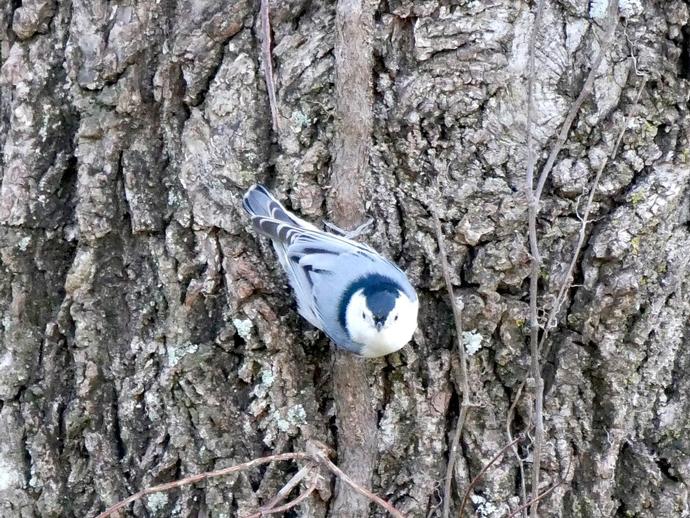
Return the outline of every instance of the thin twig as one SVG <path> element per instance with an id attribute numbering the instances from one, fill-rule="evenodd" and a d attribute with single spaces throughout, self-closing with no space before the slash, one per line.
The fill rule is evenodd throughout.
<path id="1" fill-rule="evenodd" d="M 117 503 L 95 517 L 98 518 L 104 518 L 133 502 L 139 500 L 145 496 L 154 493 L 163 492 L 212 478 L 224 476 L 249 469 L 264 464 L 277 461 L 311 459 L 310 455 L 303 452 L 294 452 L 271 455 L 255 459 L 248 462 L 222 469 L 193 475 L 179 480 L 146 488 Z"/>
<path id="2" fill-rule="evenodd" d="M 494 463 L 506 453 L 508 449 L 512 448 L 514 446 L 519 442 L 525 439 L 526 435 L 523 433 L 506 445 L 493 457 L 490 460 L 482 469 L 478 475 L 471 481 L 464 494 L 463 498 L 458 516 L 462 518 L 464 514 L 464 510 L 472 490 L 488 471 Z"/>
<path id="3" fill-rule="evenodd" d="M 323 451 L 319 450 L 314 454 L 314 458 L 358 493 L 364 496 L 378 505 L 387 511 L 393 516 L 397 518 L 405 518 L 403 514 L 387 501 L 372 493 L 363 487 L 354 482 L 350 477 L 341 470 L 332 462 L 327 457 Z"/>
<path id="4" fill-rule="evenodd" d="M 598 54 L 595 59 L 581 91 L 571 107 L 562 126 L 557 139 L 540 174 L 536 188 L 533 192 L 534 156 L 532 150 L 532 119 L 533 99 L 532 84 L 534 79 L 535 67 L 534 59 L 537 33 L 540 27 L 544 1 L 540 0 L 532 34 L 530 38 L 528 84 L 527 157 L 526 187 L 529 212 L 529 237 L 531 257 L 530 278 L 530 337 L 531 375 L 535 383 L 535 411 L 534 415 L 535 431 L 532 472 L 532 500 L 534 504 L 531 508 L 532 518 L 538 518 L 538 499 L 542 449 L 544 438 L 543 407 L 544 401 L 544 383 L 541 374 L 539 330 L 537 303 L 539 274 L 542 264 L 538 248 L 538 241 L 536 224 L 542 192 L 557 157 L 567 139 L 571 127 L 586 97 L 591 93 L 595 76 L 614 35 L 618 22 L 618 0 L 612 0 L 609 5 L 608 17 L 610 22 Z"/>
<path id="5" fill-rule="evenodd" d="M 561 285 L 557 296 L 546 323 L 539 345 L 540 356 L 549 355 L 549 347 L 544 347 L 550 329 L 554 325 L 559 308 L 563 304 L 567 290 L 573 286 L 571 282 L 573 273 L 578 259 L 584 245 L 586 225 L 590 222 L 589 216 L 593 205 L 593 199 L 602 175 L 609 160 L 613 160 L 617 154 L 619 148 L 630 121 L 635 113 L 635 109 L 639 104 L 639 100 L 647 81 L 646 76 L 639 87 L 635 96 L 635 104 L 625 119 L 610 156 L 606 156 L 602 162 L 593 181 L 585 208 L 584 215 L 580 218 L 581 224 L 577 243 L 566 274 Z M 509 409 L 506 421 L 506 428 L 508 439 L 512 441 L 511 425 L 516 407 L 522 395 L 526 383 L 524 379 L 516 391 L 516 395 Z M 512 447 L 519 462 L 522 484 L 524 492 L 524 468 L 516 447 Z M 522 505 L 520 509 L 525 510 L 528 506 Z"/>
<path id="6" fill-rule="evenodd" d="M 269 0 L 261 0 L 260 9 L 260 13 L 262 28 L 262 44 L 261 42 L 265 79 L 269 100 L 270 109 L 272 118 L 273 131 L 277 133 L 280 129 L 279 122 L 279 114 L 277 108 L 277 103 L 271 51 L 272 42 L 271 39 L 271 29 L 269 11 Z"/>
<path id="7" fill-rule="evenodd" d="M 563 484 L 564 480 L 560 480 L 559 482 L 538 495 L 519 507 L 508 515 L 508 518 L 511 518 L 521 512 L 529 508 L 532 504 L 537 502 L 545 497 L 558 487 Z"/>
<path id="8" fill-rule="evenodd" d="M 262 506 L 262 510 L 266 510 L 273 509 L 280 502 L 286 498 L 290 493 L 306 476 L 312 472 L 314 465 L 312 464 L 308 464 L 300 469 L 279 491 L 268 503 Z"/>
<path id="9" fill-rule="evenodd" d="M 519 386 L 514 400 L 509 409 L 506 421 L 506 428 L 508 439 L 509 441 L 513 442 L 513 438 L 511 430 L 513 416 L 514 416 L 515 409 L 519 401 L 526 383 L 524 379 Z M 526 493 L 526 480 L 523 460 L 519 453 L 516 443 L 513 443 L 512 450 L 518 462 L 518 467 L 520 474 L 521 494 L 523 503 L 527 501 Z M 526 511 L 522 513 L 526 516 Z"/>
<path id="10" fill-rule="evenodd" d="M 618 23 L 618 0 L 612 0 L 609 5 L 609 9 L 608 16 L 609 24 L 607 28 L 597 56 L 593 62 L 587 77 L 579 94 L 571 107 L 561 128 L 556 142 L 550 153 L 544 166 L 540 174 L 537 187 L 535 193 L 535 198 L 538 202 L 541 198 L 542 192 L 549 175 L 557 157 L 566 141 L 572 125 L 586 97 L 591 93 L 597 72 L 612 42 Z M 542 0 L 539 4 L 544 4 Z"/>
<path id="11" fill-rule="evenodd" d="M 443 501 L 443 497 L 440 492 L 439 487 L 440 489 L 440 482 L 436 479 L 434 486 L 434 490 L 436 498 L 436 504 L 430 505 L 428 509 L 426 514 L 426 518 L 431 518 L 437 515 L 437 511 L 442 505 Z"/>
<path id="12" fill-rule="evenodd" d="M 460 412 L 457 421 L 455 430 L 451 444 L 447 466 L 445 479 L 444 490 L 442 516 L 444 518 L 448 518 L 450 510 L 451 495 L 452 487 L 453 471 L 458 454 L 459 444 L 466 419 L 469 406 L 461 405 Z"/>
<path id="13" fill-rule="evenodd" d="M 560 486 L 566 481 L 569 474 L 572 462 L 572 459 L 569 459 L 569 463 L 566 472 L 565 476 L 561 478 L 558 482 L 537 496 L 536 499 L 532 499 L 519 507 L 510 513 L 507 518 L 511 518 L 521 512 L 525 510 L 534 503 L 542 499 L 552 492 Z"/>
<path id="14" fill-rule="evenodd" d="M 297 497 L 291 501 L 285 504 L 271 509 L 265 510 L 260 512 L 258 516 L 262 516 L 286 511 L 293 507 L 298 505 L 312 494 L 316 489 L 316 482 L 315 484 L 310 485 L 308 489 L 302 493 Z"/>
<path id="15" fill-rule="evenodd" d="M 578 259 L 583 247 L 586 236 L 586 227 L 589 222 L 589 217 L 593 204 L 593 200 L 599 184 L 602 175 L 609 161 L 615 158 L 630 121 L 634 114 L 643 90 L 646 84 L 647 80 L 645 77 L 642 81 L 635 96 L 634 106 L 625 118 L 623 124 L 611 153 L 604 158 L 592 183 L 583 215 L 581 219 L 581 224 L 577 243 L 575 247 L 573 255 L 553 306 L 548 317 L 540 342 L 540 351 L 543 351 L 547 336 L 550 329 L 555 323 L 559 309 L 563 303 L 568 289 L 572 286 L 572 278 Z"/>
<path id="16" fill-rule="evenodd" d="M 530 35 L 528 73 L 527 104 L 527 153 L 526 192 L 528 204 L 528 232 L 531 256 L 529 301 L 530 313 L 531 374 L 536 383 L 535 415 L 536 438 L 532 476 L 533 491 L 537 491 L 539 476 L 541 449 L 541 445 L 543 441 L 543 417 L 542 413 L 543 399 L 543 380 L 541 376 L 540 361 L 538 351 L 538 336 L 539 328 L 537 312 L 538 281 L 541 264 L 541 257 L 539 252 L 536 222 L 539 209 L 540 193 L 538 187 L 535 194 L 533 182 L 535 159 L 532 147 L 533 141 L 533 84 L 535 76 L 535 60 L 536 38 L 541 27 L 544 5 L 544 0 L 539 0 L 534 26 Z M 537 518 L 536 509 L 533 508 L 533 518 Z M 540 181 L 545 175 L 542 170 Z"/>
<path id="17" fill-rule="evenodd" d="M 128 505 L 150 494 L 166 491 L 208 479 L 223 476 L 252 468 L 264 464 L 276 461 L 293 460 L 309 460 L 325 467 L 351 487 L 358 493 L 364 496 L 384 509 L 397 518 L 405 517 L 391 504 L 359 485 L 329 460 L 327 447 L 316 441 L 309 441 L 307 445 L 309 452 L 295 452 L 272 455 L 260 458 L 241 464 L 218 470 L 193 475 L 173 482 L 162 484 L 144 489 L 110 507 L 95 518 L 104 518 Z M 269 510 L 263 510 L 265 515 Z"/>
<path id="18" fill-rule="evenodd" d="M 318 480 L 315 476 L 308 488 L 294 499 L 281 506 L 269 505 L 264 506 L 257 512 L 245 518 L 260 518 L 266 515 L 284 512 L 298 505 L 311 495 L 315 490 L 318 484 Z M 306 473 L 310 473 L 314 466 L 310 466 Z"/>
<path id="19" fill-rule="evenodd" d="M 583 215 L 581 219 L 581 225 L 577 242 L 569 266 L 551 310 L 539 342 L 539 357 L 549 354 L 550 343 L 545 346 L 550 329 L 555 323 L 558 312 L 565 299 L 566 293 L 572 286 L 572 276 L 584 244 L 586 236 L 586 229 L 593 204 L 593 200 L 595 195 L 602 175 L 609 161 L 615 158 L 630 121 L 634 114 L 643 90 L 647 81 L 646 77 L 641 83 L 636 93 L 634 105 L 629 114 L 626 116 L 611 153 L 604 158 L 592 183 Z M 525 380 L 519 386 L 514 400 L 509 410 L 506 424 L 507 434 L 510 441 L 512 435 L 510 429 L 515 410 L 525 386 Z M 518 510 L 526 510 L 531 504 L 539 501 L 547 493 L 543 493 L 540 498 L 532 498 L 529 503 L 522 505 Z M 521 477 L 524 481 L 522 461 L 520 460 Z M 515 454 L 519 458 L 518 450 L 514 449 Z M 511 516 L 517 513 L 516 510 Z"/>
<path id="20" fill-rule="evenodd" d="M 535 57 L 536 37 L 541 25 L 543 14 L 544 4 L 544 0 L 539 0 L 533 29 L 530 36 L 529 47 L 527 89 L 527 124 L 526 129 L 527 151 L 526 180 L 525 191 L 529 208 L 536 211 L 538 210 L 538 199 L 534 194 L 534 179 L 535 159 L 533 147 L 533 126 L 534 112 L 533 95 L 535 72 Z M 533 255 L 533 259 L 539 260 L 538 242 L 536 238 L 536 227 L 534 234 L 530 229 L 530 248 Z"/>
<path id="21" fill-rule="evenodd" d="M 471 405 L 469 398 L 469 384 L 466 355 L 462 340 L 463 329 L 462 322 L 462 301 L 459 305 L 455 299 L 447 256 L 440 221 L 434 204 L 431 208 L 439 250 L 442 271 L 453 313 L 457 337 L 457 345 L 460 362 L 462 401 L 454 435 L 452 440 L 447 467 L 445 481 L 443 503 L 442 518 L 448 518 L 450 510 L 451 492 L 453 473 L 462 432 L 467 416 L 468 410 Z"/>

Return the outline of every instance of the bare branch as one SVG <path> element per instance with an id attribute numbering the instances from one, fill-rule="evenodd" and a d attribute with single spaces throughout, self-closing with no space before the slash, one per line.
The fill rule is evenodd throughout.
<path id="1" fill-rule="evenodd" d="M 507 518 L 511 518 L 521 512 L 523 512 L 530 506 L 538 501 L 542 499 L 552 492 L 566 481 L 569 474 L 572 462 L 569 460 L 568 468 L 567 468 L 565 476 L 555 484 L 534 498 L 519 507 L 512 512 Z"/>
<path id="2" fill-rule="evenodd" d="M 448 461 L 445 480 L 442 517 L 447 518 L 450 511 L 451 491 L 453 470 L 455 465 L 459 443 L 466 419 L 468 410 L 471 405 L 469 398 L 469 385 L 466 355 L 462 340 L 462 303 L 458 304 L 455 299 L 445 247 L 442 230 L 435 205 L 431 209 L 436 233 L 443 276 L 450 299 L 456 329 L 458 354 L 460 359 L 462 401 L 454 435 L 452 441 Z"/>
<path id="3" fill-rule="evenodd" d="M 594 60 L 584 84 L 578 96 L 571 107 L 561 128 L 556 142 L 550 153 L 544 166 L 540 174 L 534 198 L 538 203 L 541 198 L 543 189 L 557 157 L 566 141 L 572 125 L 586 97 L 591 94 L 595 77 L 604 57 L 608 51 L 610 46 L 618 24 L 618 0 L 612 0 L 609 5 L 608 19 L 609 23 L 602 42 L 599 51 Z M 542 0 L 539 5 L 544 4 Z"/>
<path id="4" fill-rule="evenodd" d="M 484 466 L 480 472 L 471 482 L 465 491 L 458 516 L 462 518 L 470 494 L 472 490 L 494 464 L 498 460 L 507 452 L 507 450 L 513 447 L 519 442 L 523 441 L 526 436 L 525 432 L 506 445 Z"/>
<path id="5" fill-rule="evenodd" d="M 393 505 L 367 490 L 355 482 L 328 459 L 329 448 L 318 441 L 310 441 L 307 445 L 309 452 L 297 452 L 272 455 L 256 459 L 239 465 L 194 475 L 172 482 L 155 486 L 142 490 L 110 507 L 95 518 L 104 518 L 149 494 L 167 491 L 204 480 L 243 471 L 260 465 L 276 461 L 293 460 L 309 460 L 325 467 L 357 492 L 384 509 L 397 518 L 405 518 Z M 288 495 L 287 485 L 295 486 L 298 482 L 295 475 L 278 494 Z M 296 499 L 291 502 L 291 507 L 296 505 L 305 499 L 308 495 L 300 499 Z M 260 513 L 278 512 L 276 507 L 272 509 L 262 509 Z M 313 470 L 313 465 L 308 468 Z M 314 477 L 315 482 L 318 477 Z"/>
<path id="6" fill-rule="evenodd" d="M 310 455 L 303 452 L 294 452 L 271 455 L 255 459 L 245 463 L 218 470 L 206 472 L 194 475 L 175 481 L 147 488 L 138 492 L 110 507 L 100 514 L 95 518 L 104 518 L 132 503 L 150 494 L 169 491 L 173 489 L 192 484 L 211 478 L 219 477 L 246 470 L 264 464 L 277 461 L 311 459 Z"/>
<path id="7" fill-rule="evenodd" d="M 366 489 L 355 482 L 346 474 L 333 463 L 330 460 L 322 450 L 318 449 L 314 454 L 314 459 L 327 468 L 355 491 L 375 503 L 388 512 L 393 516 L 397 518 L 404 518 L 404 515 L 391 504 Z"/>
<path id="8" fill-rule="evenodd" d="M 538 338 L 539 328 L 537 310 L 538 282 L 539 272 L 541 265 L 536 224 L 540 198 L 533 190 L 533 179 L 535 163 L 534 153 L 532 148 L 533 140 L 533 84 L 535 76 L 535 58 L 536 38 L 541 26 L 544 6 L 544 0 L 539 0 L 535 21 L 530 38 L 529 49 L 527 105 L 528 114 L 527 119 L 527 153 L 526 192 L 528 203 L 528 232 L 531 257 L 529 298 L 530 316 L 531 374 L 536 383 L 535 416 L 536 437 L 532 478 L 533 491 L 537 491 L 539 476 L 541 453 L 541 445 L 543 441 L 543 417 L 542 413 L 543 399 L 543 381 L 541 377 L 540 360 L 538 352 Z M 536 508 L 533 508 L 533 518 L 537 518 Z M 539 180 L 545 176 L 543 170 Z"/>
<path id="9" fill-rule="evenodd" d="M 591 212 L 593 201 L 602 175 L 608 163 L 609 159 L 613 160 L 616 156 L 624 135 L 631 119 L 635 113 L 635 109 L 638 105 L 641 94 L 647 82 L 646 77 L 641 83 L 635 96 L 634 106 L 625 119 L 614 146 L 610 154 L 605 157 L 602 162 L 592 183 L 583 215 L 580 219 L 581 223 L 577 242 L 568 269 L 560 287 L 559 291 L 553 306 L 549 314 L 540 342 L 540 351 L 543 353 L 544 346 L 550 329 L 555 325 L 557 315 L 565 299 L 566 294 L 572 285 L 572 277 L 580 254 L 583 248 L 586 235 L 586 227 L 589 222 L 589 216 Z"/>
<path id="10" fill-rule="evenodd" d="M 245 518 L 260 518 L 266 515 L 284 512 L 298 505 L 309 497 L 315 490 L 318 484 L 318 480 L 315 476 L 307 489 L 294 499 L 281 506 L 276 506 L 270 503 L 263 507 L 257 512 Z M 294 477 L 286 485 L 274 498 L 271 502 L 275 501 L 281 493 L 287 494 L 300 482 L 298 481 L 287 491 L 285 491 L 290 483 L 295 479 L 297 475 L 306 469 L 306 474 L 310 473 L 315 466 L 306 466 Z M 305 477 L 303 475 L 300 480 Z M 283 498 L 276 500 L 279 501 Z"/>
<path id="11" fill-rule="evenodd" d="M 535 74 L 535 57 L 536 37 L 541 25 L 543 14 L 544 4 L 544 0 L 539 0 L 533 29 L 530 36 L 528 64 L 527 91 L 527 125 L 526 129 L 527 151 L 526 178 L 525 193 L 530 210 L 538 210 L 538 200 L 534 195 L 534 176 L 535 160 L 533 146 L 533 120 L 534 116 L 533 93 L 533 89 Z M 536 235 L 536 227 L 534 234 L 530 226 L 530 248 L 533 256 L 533 260 L 540 260 Z"/>
<path id="12" fill-rule="evenodd" d="M 265 81 L 269 98 L 269 102 L 272 119 L 273 131 L 277 133 L 280 129 L 279 120 L 279 114 L 277 108 L 277 102 L 273 69 L 271 48 L 272 44 L 271 37 L 271 29 L 269 11 L 269 0 L 261 0 L 260 9 L 260 13 L 262 28 L 262 44 L 261 42 L 263 60 Z"/>
<path id="13" fill-rule="evenodd" d="M 455 430 L 452 441 L 447 465 L 444 488 L 442 516 L 444 518 L 448 518 L 450 511 L 453 472 L 458 454 L 459 443 L 466 419 L 469 407 L 461 403 L 460 413 L 458 417 Z"/>
<path id="14" fill-rule="evenodd" d="M 262 506 L 262 510 L 266 510 L 273 509 L 280 502 L 286 498 L 290 493 L 306 476 L 312 472 L 314 465 L 312 464 L 308 464 L 300 469 L 279 491 L 268 503 Z"/>
<path id="15" fill-rule="evenodd" d="M 546 490 L 519 507 L 508 515 L 508 518 L 511 518 L 521 512 L 525 510 L 530 506 L 535 503 L 544 498 L 564 482 L 563 479 L 556 484 Z"/>
<path id="16" fill-rule="evenodd" d="M 517 393 L 511 406 L 509 409 L 506 421 L 506 428 L 508 439 L 513 444 L 511 448 L 518 462 L 518 466 L 520 474 L 521 494 L 521 502 L 527 502 L 526 480 L 524 465 L 524 461 L 520 455 L 516 443 L 513 443 L 513 438 L 511 430 L 512 422 L 514 415 L 515 409 L 520 399 L 526 383 L 524 379 L 517 389 Z M 526 506 L 523 510 L 523 515 L 526 516 Z"/>
<path id="17" fill-rule="evenodd" d="M 635 105 L 624 121 L 611 154 L 603 160 L 592 184 L 583 216 L 579 218 L 581 223 L 578 239 L 566 274 L 564 278 L 553 306 L 548 317 L 547 322 L 539 343 L 539 356 L 548 355 L 548 349 L 544 347 L 550 329 L 554 326 L 558 312 L 564 301 L 566 292 L 572 287 L 572 276 L 584 244 L 586 225 L 591 221 L 589 217 L 592 209 L 593 199 L 602 175 L 609 160 L 613 160 L 617 154 L 619 148 L 630 121 L 634 114 L 643 90 L 646 84 L 646 77 L 641 83 L 635 96 Z M 516 391 L 516 395 L 510 407 L 506 421 L 506 428 L 508 439 L 512 441 L 511 427 L 516 407 L 523 393 L 527 381 L 523 380 Z M 515 454 L 518 459 L 524 494 L 524 471 L 523 462 L 518 453 L 517 449 L 513 448 Z M 520 509 L 525 510 L 528 506 L 523 505 Z"/>
<path id="18" fill-rule="evenodd" d="M 535 73 L 535 58 L 536 36 L 541 25 L 544 2 L 539 0 L 533 31 L 530 38 L 528 82 L 527 159 L 526 184 L 529 209 L 529 236 L 531 259 L 529 296 L 530 300 L 530 337 L 531 375 L 535 383 L 535 412 L 534 416 L 535 432 L 532 472 L 532 500 L 534 504 L 531 508 L 532 518 L 538 518 L 538 497 L 542 449 L 544 438 L 543 410 L 544 384 L 541 374 L 539 328 L 537 304 L 539 274 L 542 264 L 538 247 L 537 220 L 542 192 L 556 159 L 568 136 L 571 127 L 586 97 L 591 93 L 596 73 L 609 47 L 618 23 L 618 0 L 612 0 L 609 5 L 608 17 L 610 21 L 602 44 L 579 95 L 571 107 L 562 126 L 557 139 L 541 172 L 536 189 L 533 191 L 534 156 L 532 149 L 532 136 L 533 84 Z"/>
<path id="19" fill-rule="evenodd" d="M 586 236 L 586 230 L 594 199 L 601 177 L 609 161 L 615 158 L 630 121 L 634 114 L 647 81 L 646 77 L 641 83 L 636 93 L 633 107 L 625 119 L 610 155 L 606 156 L 602 162 L 593 181 L 589 193 L 583 216 L 579 218 L 581 223 L 578 239 L 567 271 L 564 277 L 557 296 L 549 315 L 539 342 L 539 356 L 547 355 L 549 350 L 544 347 L 550 330 L 555 324 L 558 312 L 564 301 L 566 293 L 572 286 L 572 276 L 584 244 Z M 523 392 L 526 383 L 524 380 L 519 386 L 514 400 L 509 410 L 506 425 L 508 438 L 512 440 L 511 425 L 515 409 Z M 516 511 L 511 516 L 520 511 L 525 511 L 532 503 L 536 503 L 549 492 L 545 492 L 538 498 L 534 498 L 528 503 L 523 505 Z M 514 448 L 514 452 L 519 461 L 524 492 L 524 470 L 523 463 L 516 448 Z"/>

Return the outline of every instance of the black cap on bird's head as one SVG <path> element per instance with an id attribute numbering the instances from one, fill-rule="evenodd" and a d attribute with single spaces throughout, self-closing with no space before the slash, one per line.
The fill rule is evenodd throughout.
<path id="1" fill-rule="evenodd" d="M 347 329 L 346 314 L 348 306 L 355 295 L 360 294 L 366 307 L 358 310 L 366 309 L 373 319 L 373 323 L 377 331 L 381 331 L 389 316 L 396 306 L 399 297 L 403 292 L 401 288 L 392 278 L 375 273 L 371 273 L 360 277 L 348 286 L 339 301 L 339 321 L 343 328 Z M 364 312 L 360 316 L 365 317 Z"/>
<path id="2" fill-rule="evenodd" d="M 366 298 L 366 303 L 368 308 L 371 312 L 376 326 L 379 331 L 384 324 L 389 314 L 395 306 L 399 293 L 397 289 L 390 285 L 384 285 L 379 287 L 372 286 L 364 290 L 364 294 Z"/>

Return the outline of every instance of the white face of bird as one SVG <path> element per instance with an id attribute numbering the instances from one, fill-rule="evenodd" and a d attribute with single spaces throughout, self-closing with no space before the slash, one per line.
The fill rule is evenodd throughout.
<path id="1" fill-rule="evenodd" d="M 371 295 L 368 300 L 361 289 L 353 294 L 346 310 L 345 322 L 351 339 L 363 346 L 360 352 L 361 356 L 370 357 L 382 356 L 397 351 L 410 341 L 417 326 L 418 301 L 412 301 L 403 293 L 399 291 L 395 294 L 388 293 L 389 302 L 376 312 L 377 305 L 373 303 Z"/>

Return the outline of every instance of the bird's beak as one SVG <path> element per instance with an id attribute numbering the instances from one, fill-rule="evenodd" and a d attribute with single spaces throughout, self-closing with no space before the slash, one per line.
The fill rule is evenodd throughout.
<path id="1" fill-rule="evenodd" d="M 381 331 L 382 327 L 383 329 L 384 321 L 382 320 L 380 321 L 376 321 L 375 325 L 377 330 L 377 331 Z"/>

